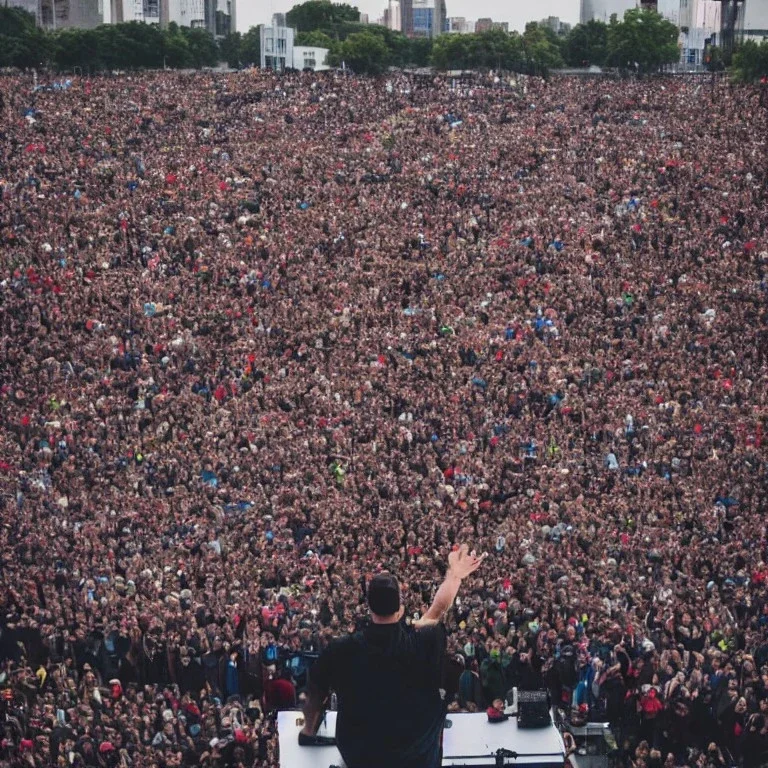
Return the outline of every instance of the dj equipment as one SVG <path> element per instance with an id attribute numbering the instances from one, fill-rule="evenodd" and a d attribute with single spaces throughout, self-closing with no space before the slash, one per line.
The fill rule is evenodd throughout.
<path id="1" fill-rule="evenodd" d="M 518 727 L 522 729 L 533 728 L 544 728 L 552 724 L 548 691 L 544 690 L 527 691 L 518 689 L 517 696 L 518 718 Z"/>
<path id="2" fill-rule="evenodd" d="M 524 730 L 513 716 L 501 723 L 489 723 L 486 714 L 453 713 L 448 715 L 443 737 L 442 768 L 493 768 L 515 766 L 519 768 L 562 768 L 565 758 L 565 748 L 559 731 L 551 721 L 548 726 Z M 281 768 L 345 768 L 336 746 L 299 746 L 299 732 L 304 721 L 301 713 L 296 711 L 278 712 L 278 728 Z M 336 712 L 329 711 L 318 732 L 322 736 L 335 736 Z"/>

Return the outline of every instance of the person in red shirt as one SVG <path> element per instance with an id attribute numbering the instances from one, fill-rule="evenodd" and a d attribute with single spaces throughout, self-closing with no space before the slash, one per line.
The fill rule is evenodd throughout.
<path id="1" fill-rule="evenodd" d="M 268 668 L 267 677 L 264 687 L 264 703 L 265 711 L 269 712 L 286 710 L 295 708 L 297 699 L 295 686 L 291 679 L 289 672 L 284 669 L 275 674 L 275 667 L 273 666 Z"/>
<path id="2" fill-rule="evenodd" d="M 657 722 L 660 714 L 664 709 L 664 705 L 658 696 L 658 691 L 652 687 L 639 700 L 638 707 L 641 714 L 641 723 L 640 738 L 648 740 L 649 743 L 653 743 L 654 734 Z"/>

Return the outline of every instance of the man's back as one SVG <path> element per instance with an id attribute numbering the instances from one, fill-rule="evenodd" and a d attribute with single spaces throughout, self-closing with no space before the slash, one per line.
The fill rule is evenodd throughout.
<path id="1" fill-rule="evenodd" d="M 444 711 L 439 691 L 446 640 L 442 624 L 416 631 L 400 623 L 390 624 L 373 624 L 364 631 L 333 643 L 312 668 L 312 681 L 324 689 L 332 688 L 337 692 L 339 703 L 336 738 L 348 768 L 388 766 L 429 765 L 437 755 Z"/>
<path id="2" fill-rule="evenodd" d="M 384 571 L 372 577 L 365 589 L 373 624 L 360 633 L 333 643 L 321 656 L 311 671 L 304 726 L 299 735 L 299 743 L 307 746 L 323 744 L 317 734 L 325 704 L 332 689 L 337 692 L 339 703 L 336 736 L 337 744 L 348 768 L 437 768 L 440 764 L 440 739 L 445 709 L 439 692 L 446 647 L 445 629 L 440 621 L 455 600 L 462 580 L 477 570 L 484 559 L 462 543 L 449 553 L 446 575 L 425 615 L 411 628 L 402 623 L 405 608 L 400 601 L 400 585 L 392 574 Z"/>

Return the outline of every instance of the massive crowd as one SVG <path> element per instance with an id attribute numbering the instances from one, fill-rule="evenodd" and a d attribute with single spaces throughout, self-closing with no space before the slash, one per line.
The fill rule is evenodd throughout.
<path id="1" fill-rule="evenodd" d="M 228 75 L 159 73 L 74 80 L 64 89 L 20 75 L 0 78 L 0 490 L 1 766 L 277 766 L 274 710 L 300 703 L 312 654 L 366 621 L 365 579 L 384 567 L 399 575 L 411 617 L 428 606 L 452 544 L 465 541 L 489 556 L 450 614 L 446 691 L 451 709 L 481 710 L 511 686 L 548 687 L 574 716 L 610 720 L 624 764 L 636 768 L 765 765 L 768 743 L 768 559 L 765 431 L 768 409 L 768 113 L 755 90 L 707 80 L 447 79 L 246 73 Z"/>

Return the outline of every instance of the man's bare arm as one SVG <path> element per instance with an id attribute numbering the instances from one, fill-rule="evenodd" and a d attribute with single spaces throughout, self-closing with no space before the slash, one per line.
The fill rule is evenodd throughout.
<path id="1" fill-rule="evenodd" d="M 428 626 L 440 620 L 452 605 L 457 595 L 463 579 L 478 569 L 484 560 L 485 555 L 477 556 L 474 551 L 469 553 L 468 546 L 465 544 L 448 554 L 448 570 L 445 578 L 434 597 L 432 604 L 422 619 L 413 624 L 417 628 Z"/>

